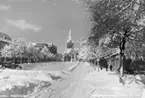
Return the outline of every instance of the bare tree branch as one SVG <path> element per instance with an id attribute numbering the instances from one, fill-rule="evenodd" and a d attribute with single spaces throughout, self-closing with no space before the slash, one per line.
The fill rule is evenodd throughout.
<path id="1" fill-rule="evenodd" d="M 130 3 L 117 13 L 116 13 L 115 17 L 116 16 L 121 13 L 129 7 L 135 0 L 132 0 Z"/>

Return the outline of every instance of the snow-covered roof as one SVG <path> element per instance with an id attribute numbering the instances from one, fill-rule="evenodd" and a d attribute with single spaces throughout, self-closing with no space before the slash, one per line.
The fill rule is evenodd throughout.
<path id="1" fill-rule="evenodd" d="M 109 57 L 117 54 L 120 53 L 120 49 L 118 48 L 111 48 L 109 49 L 105 52 L 101 52 L 104 54 L 100 54 L 100 56 L 98 57 L 102 58 L 103 57 L 108 58 Z"/>

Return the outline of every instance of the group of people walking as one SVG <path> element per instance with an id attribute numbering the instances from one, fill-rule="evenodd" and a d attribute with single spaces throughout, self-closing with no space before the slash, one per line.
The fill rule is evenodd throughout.
<path id="1" fill-rule="evenodd" d="M 113 71 L 113 67 L 112 64 L 109 65 L 106 59 L 99 59 L 101 60 L 96 61 L 98 60 L 90 60 L 89 62 L 92 67 L 96 70 L 98 67 L 98 72 L 101 68 L 101 71 L 104 67 L 106 70 L 106 71 L 111 70 L 109 71 Z"/>

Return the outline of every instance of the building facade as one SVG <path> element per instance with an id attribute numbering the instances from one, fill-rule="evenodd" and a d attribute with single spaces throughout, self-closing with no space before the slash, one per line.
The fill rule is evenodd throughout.
<path id="1" fill-rule="evenodd" d="M 4 47 L 6 45 L 10 44 L 12 41 L 11 37 L 8 35 L 2 32 L 0 32 L 0 53 L 1 51 Z M 1 52 L 0 54 L 1 56 Z"/>
<path id="2" fill-rule="evenodd" d="M 77 61 L 78 60 L 78 56 L 77 58 L 79 51 L 79 50 L 74 48 L 74 40 L 73 42 L 71 34 L 71 30 L 70 28 L 69 33 L 68 40 L 67 41 L 64 53 L 63 57 L 63 61 Z"/>

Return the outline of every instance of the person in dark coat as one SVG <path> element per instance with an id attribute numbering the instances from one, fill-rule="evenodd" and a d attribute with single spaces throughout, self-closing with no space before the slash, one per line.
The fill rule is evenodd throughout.
<path id="1" fill-rule="evenodd" d="M 108 60 L 104 59 L 104 63 L 106 70 L 107 72 L 108 70 L 108 66 L 107 61 Z"/>
<path id="2" fill-rule="evenodd" d="M 106 68 L 106 71 L 108 71 L 108 66 L 109 65 L 105 64 Z"/>
<path id="3" fill-rule="evenodd" d="M 114 71 L 112 69 L 114 68 L 112 67 L 114 66 L 110 65 L 110 71 Z"/>

